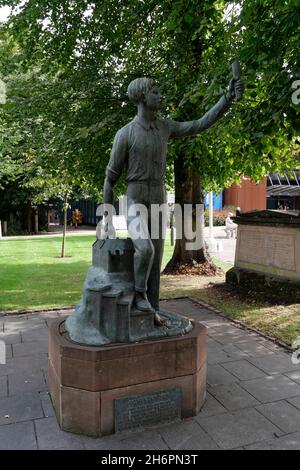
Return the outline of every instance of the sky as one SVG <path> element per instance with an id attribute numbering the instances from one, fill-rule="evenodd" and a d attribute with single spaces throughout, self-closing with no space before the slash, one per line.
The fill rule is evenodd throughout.
<path id="1" fill-rule="evenodd" d="M 0 8 L 0 22 L 2 22 L 6 21 L 7 17 L 9 16 L 10 8 L 7 6 L 5 6 Z"/>

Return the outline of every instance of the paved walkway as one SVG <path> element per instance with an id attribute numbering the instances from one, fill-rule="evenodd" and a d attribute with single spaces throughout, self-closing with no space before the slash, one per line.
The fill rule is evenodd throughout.
<path id="1" fill-rule="evenodd" d="M 247 330 L 241 329 L 208 308 L 190 299 L 162 301 L 165 308 L 184 313 L 207 326 L 209 334 L 207 390 L 207 400 L 201 413 L 195 418 L 178 423 L 161 426 L 145 431 L 127 433 L 96 439 L 67 433 L 59 430 L 47 390 L 47 333 L 49 319 L 70 313 L 65 311 L 52 311 L 36 314 L 0 317 L 0 339 L 5 341 L 7 346 L 7 363 L 0 366 L 0 449 L 128 449 L 132 450 L 181 449 L 300 449 L 300 367 L 292 364 L 290 356 L 284 350 L 258 335 Z"/>

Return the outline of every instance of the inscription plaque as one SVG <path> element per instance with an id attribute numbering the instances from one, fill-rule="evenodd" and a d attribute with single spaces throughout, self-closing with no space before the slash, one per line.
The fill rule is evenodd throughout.
<path id="1" fill-rule="evenodd" d="M 115 433 L 129 429 L 154 425 L 176 420 L 181 418 L 181 390 L 178 386 L 174 388 L 156 391 L 151 393 L 121 398 L 115 400 Z"/>
<path id="2" fill-rule="evenodd" d="M 248 230 L 241 234 L 241 238 L 238 253 L 238 260 L 265 266 L 271 266 L 291 271 L 295 271 L 296 267 L 295 262 L 295 237 L 287 234 L 283 235 L 265 232 L 256 232 L 252 230 Z"/>

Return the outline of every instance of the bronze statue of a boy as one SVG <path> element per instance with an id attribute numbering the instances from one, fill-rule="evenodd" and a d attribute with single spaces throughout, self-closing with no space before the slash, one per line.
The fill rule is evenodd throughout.
<path id="1" fill-rule="evenodd" d="M 164 238 L 161 233 L 159 239 L 151 239 L 151 215 L 150 208 L 151 204 L 162 204 L 166 202 L 166 194 L 164 181 L 166 160 L 167 144 L 169 139 L 195 135 L 211 127 L 229 108 L 234 100 L 240 98 L 243 91 L 243 81 L 238 76 L 230 81 L 229 90 L 204 116 L 197 120 L 184 122 L 179 122 L 169 119 L 156 119 L 156 112 L 161 108 L 162 97 L 154 80 L 147 78 L 138 78 L 129 83 L 128 92 L 129 99 L 137 105 L 137 114 L 133 120 L 119 130 L 115 137 L 110 159 L 106 171 L 106 176 L 104 186 L 104 204 L 113 204 L 113 189 L 124 168 L 126 168 L 127 198 L 127 221 L 129 227 L 133 217 L 130 213 L 130 207 L 134 204 L 143 204 L 148 210 L 148 219 L 141 218 L 142 231 L 148 235 L 143 238 L 132 238 L 135 251 L 134 256 L 135 304 L 139 310 L 147 311 L 153 309 L 155 313 L 155 322 L 157 326 L 163 323 L 159 315 L 159 297 L 160 275 Z"/>

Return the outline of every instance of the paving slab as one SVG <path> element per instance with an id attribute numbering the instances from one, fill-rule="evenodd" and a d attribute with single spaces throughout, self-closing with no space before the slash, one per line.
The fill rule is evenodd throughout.
<path id="1" fill-rule="evenodd" d="M 100 438 L 91 438 L 83 437 L 82 439 L 85 449 L 92 450 L 169 450 L 168 446 L 159 433 L 159 429 L 153 430 L 121 433 L 117 435 Z"/>
<path id="2" fill-rule="evenodd" d="M 51 401 L 50 396 L 48 391 L 43 391 L 39 392 L 39 397 L 41 401 L 41 404 L 45 417 L 51 417 L 55 416 L 55 412 Z"/>
<path id="3" fill-rule="evenodd" d="M 22 340 L 23 343 L 27 342 L 40 341 L 47 341 L 48 339 L 48 329 L 45 325 L 45 327 L 38 327 L 34 329 L 27 331 L 25 331 L 21 332 L 21 336 Z"/>
<path id="4" fill-rule="evenodd" d="M 53 449 L 143 450 L 168 449 L 221 449 L 260 448 L 300 448 L 299 431 L 300 395 L 300 366 L 294 366 L 291 362 L 291 357 L 271 342 L 256 334 L 239 327 L 193 300 L 187 299 L 175 299 L 161 302 L 164 308 L 184 313 L 209 327 L 208 350 L 208 388 L 207 399 L 201 412 L 193 419 L 135 432 L 127 432 L 96 439 L 63 432 L 58 426 L 50 398 L 46 388 L 45 374 L 47 370 L 47 340 L 48 332 L 47 323 L 50 319 L 68 315 L 71 310 L 54 311 L 18 316 L 6 317 L 0 321 L 0 339 L 7 338 L 7 344 L 12 345 L 13 358 L 7 358 L 7 364 L 0 366 L 0 446 L 10 445 L 28 448 Z M 28 435 L 24 441 L 13 442 L 22 428 Z M 2 435 L 9 429 L 10 441 L 2 440 Z M 292 433 L 284 437 L 282 433 Z"/>
<path id="5" fill-rule="evenodd" d="M 35 372 L 29 371 L 25 372 L 16 374 L 8 375 L 9 394 L 10 396 L 24 393 L 29 392 L 34 390 L 38 391 L 45 390 L 47 387 L 44 375 L 42 371 L 37 371 Z"/>
<path id="6" fill-rule="evenodd" d="M 15 333 L 6 332 L 2 332 L 1 334 L 0 332 L 0 340 L 4 341 L 7 344 L 21 343 L 21 336 L 19 332 Z"/>
<path id="7" fill-rule="evenodd" d="M 249 357 L 257 357 L 270 355 L 274 354 L 274 351 L 266 347 L 262 344 L 260 340 L 252 340 L 250 341 L 246 341 L 242 343 L 238 343 L 237 346 L 240 350 L 249 355 Z"/>
<path id="8" fill-rule="evenodd" d="M 23 343 L 14 344 L 13 347 L 13 353 L 14 357 L 19 357 L 36 355 L 38 353 L 47 353 L 47 348 L 48 346 L 47 341 L 39 340 L 38 341 L 34 341 Z"/>
<path id="9" fill-rule="evenodd" d="M 236 361 L 224 363 L 223 362 L 222 366 L 233 375 L 237 377 L 240 380 L 248 380 L 265 376 L 266 374 L 265 372 L 259 369 L 246 360 L 238 360 L 240 361 Z"/>
<path id="10" fill-rule="evenodd" d="M 235 411 L 241 409 L 258 405 L 260 402 L 237 384 L 235 383 L 230 383 L 232 384 L 213 386 L 215 387 L 210 387 L 210 394 L 214 396 L 227 410 L 231 411 Z"/>
<path id="11" fill-rule="evenodd" d="M 222 449 L 231 449 L 247 445 L 274 437 L 274 433 L 276 435 L 280 434 L 280 430 L 256 410 L 252 408 L 231 413 L 221 414 L 216 416 L 204 418 L 201 421 L 201 426 L 213 439 Z"/>
<path id="12" fill-rule="evenodd" d="M 36 419 L 35 422 L 38 445 L 39 450 L 52 450 L 57 449 L 63 447 L 70 449 L 70 450 L 74 449 L 84 449 L 83 442 L 81 436 L 74 434 L 62 431 L 59 427 L 57 422 L 56 417 L 48 417 L 50 418 Z"/>
<path id="13" fill-rule="evenodd" d="M 229 362 L 238 360 L 244 357 L 249 357 L 244 353 L 236 348 L 237 350 L 232 349 L 231 352 L 225 350 L 225 348 L 218 347 L 214 346 L 209 345 L 208 350 L 208 364 L 221 364 Z M 230 346 L 234 347 L 235 346 L 231 345 L 227 347 L 230 349 Z"/>
<path id="14" fill-rule="evenodd" d="M 25 422 L 23 423 L 11 424 L 7 426 L 0 426 L 0 450 L 36 450 L 37 446 L 33 423 L 34 422 Z"/>
<path id="15" fill-rule="evenodd" d="M 0 398 L 0 425 L 9 425 L 13 423 L 35 419 L 36 418 L 40 418 L 44 416 L 39 397 L 37 393 L 28 393 L 10 397 L 4 397 Z"/>
<path id="16" fill-rule="evenodd" d="M 3 376 L 1 377 L 0 378 L 0 397 L 6 397 L 8 394 L 8 385 L 7 376 Z"/>
<path id="17" fill-rule="evenodd" d="M 194 418 L 197 422 L 199 418 L 216 415 L 218 414 L 227 412 L 226 408 L 208 392 L 207 391 L 205 403 L 201 410 L 201 412 Z"/>
<path id="18" fill-rule="evenodd" d="M 208 367 L 207 374 L 207 381 L 210 386 L 213 386 L 217 385 L 230 383 L 238 381 L 237 377 L 236 377 L 224 369 L 222 366 L 218 365 L 210 365 L 210 367 Z"/>
<path id="19" fill-rule="evenodd" d="M 271 375 L 263 378 L 240 382 L 240 386 L 242 387 L 262 403 L 267 403 L 297 396 L 300 396 L 300 385 L 294 382 L 285 376 L 279 375 Z"/>
<path id="20" fill-rule="evenodd" d="M 245 447 L 246 450 L 300 450 L 300 432 L 289 434 L 289 435 L 271 439 L 267 441 L 261 442 Z"/>
<path id="21" fill-rule="evenodd" d="M 250 343 L 252 338 L 250 334 L 244 331 L 237 328 L 236 332 L 230 333 L 223 333 L 220 327 L 220 332 L 213 333 L 212 335 L 213 339 L 214 339 L 224 345 L 231 344 L 238 345 L 236 344 L 243 343 Z"/>
<path id="22" fill-rule="evenodd" d="M 169 425 L 165 427 L 161 427 L 159 431 L 164 440 L 168 445 L 170 449 L 181 450 L 215 450 L 219 449 L 218 445 L 214 442 L 210 436 L 203 430 L 195 420 L 191 420 L 176 424 Z"/>
<path id="23" fill-rule="evenodd" d="M 291 398 L 287 400 L 290 403 L 297 408 L 300 409 L 300 395 L 299 397 Z"/>
<path id="24" fill-rule="evenodd" d="M 283 374 L 285 375 L 294 381 L 300 384 L 300 370 L 297 371 L 285 373 Z"/>
<path id="25" fill-rule="evenodd" d="M 292 433 L 300 430 L 300 410 L 296 409 L 293 405 L 284 400 L 273 403 L 261 405 L 255 408 L 285 433 Z"/>
<path id="26" fill-rule="evenodd" d="M 27 371 L 31 371 L 33 372 L 43 370 L 48 370 L 48 359 L 47 354 L 41 353 L 36 355 L 21 357 L 14 357 L 6 361 L 6 364 L 0 365 L 0 376 L 6 375 L 17 374 Z"/>
<path id="27" fill-rule="evenodd" d="M 249 358 L 249 362 L 250 362 L 257 367 L 265 372 L 270 375 L 273 374 L 278 374 L 286 372 L 292 372 L 297 370 L 300 371 L 300 364 L 296 365 L 292 363 L 291 356 L 290 354 L 282 353 L 271 353 L 266 356 L 262 357 L 253 358 Z"/>

